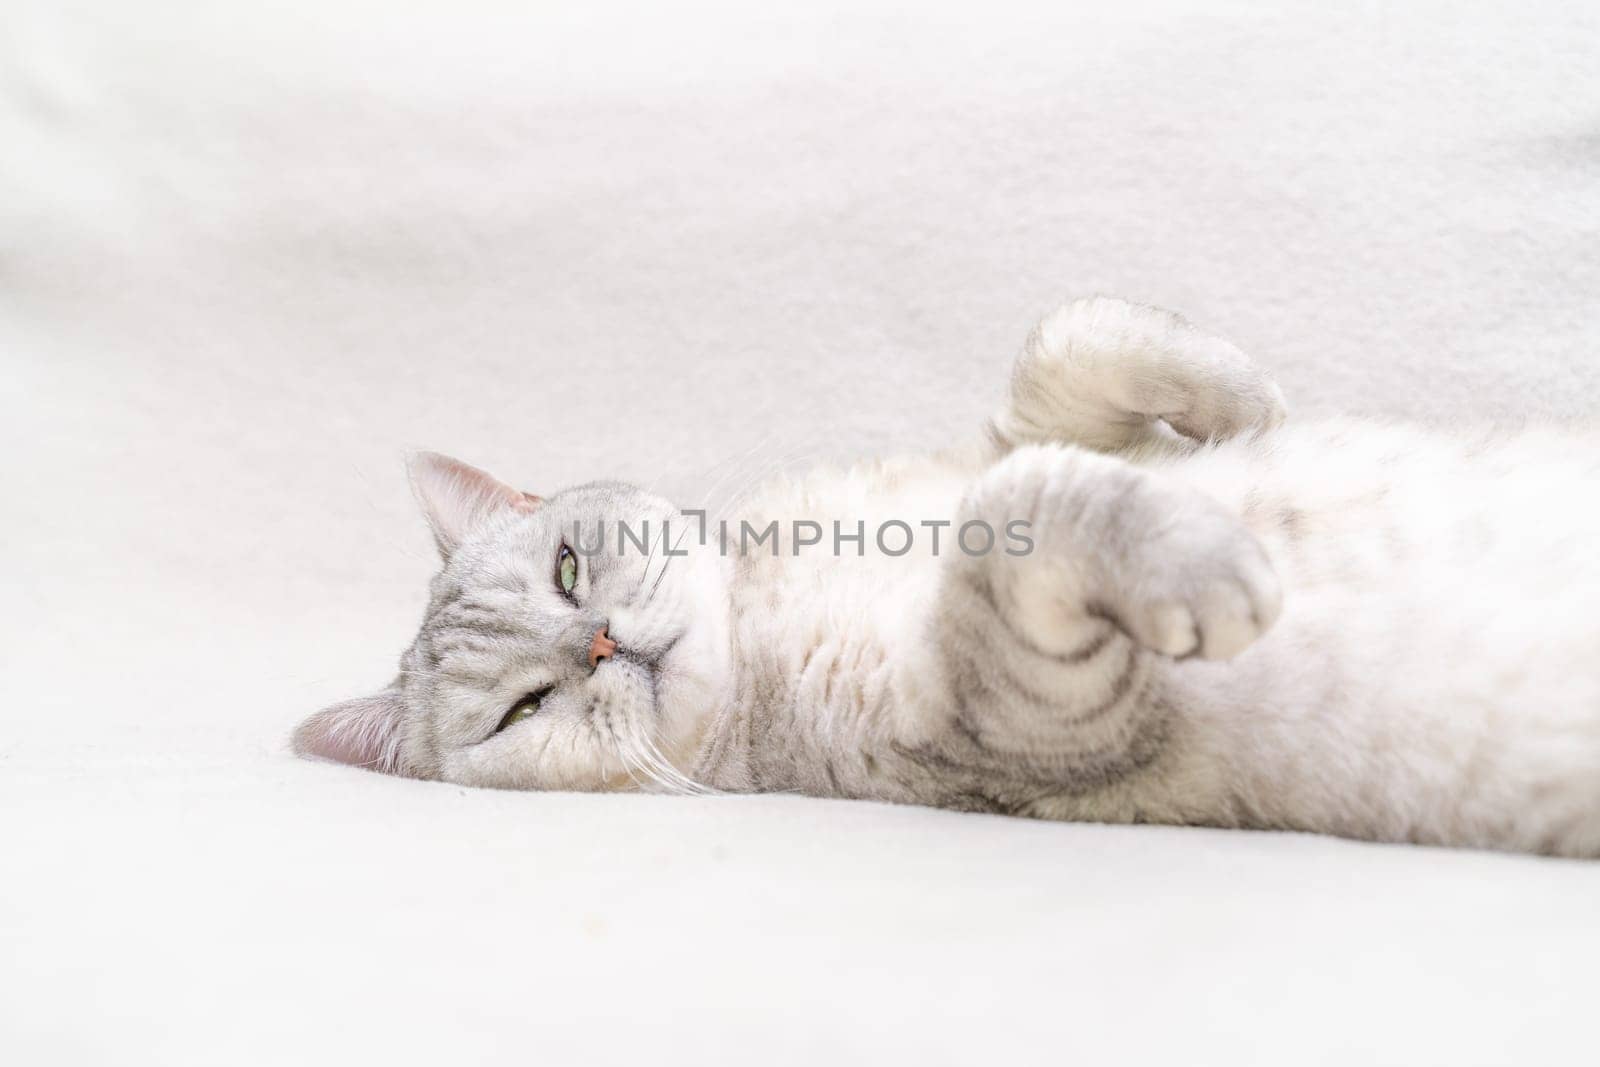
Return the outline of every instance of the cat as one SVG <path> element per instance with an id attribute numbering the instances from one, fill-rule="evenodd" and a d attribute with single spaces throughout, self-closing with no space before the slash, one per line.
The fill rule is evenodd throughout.
<path id="1" fill-rule="evenodd" d="M 413 456 L 409 475 L 442 559 L 420 630 L 389 687 L 313 714 L 293 735 L 299 753 L 426 779 L 517 789 L 793 792 L 1053 819 L 1311 831 L 1354 838 L 1597 857 L 1600 841 L 1600 436 L 1572 429 L 1452 434 L 1353 420 L 1287 424 L 1280 389 L 1234 345 L 1162 310 L 1098 296 L 1065 304 L 1035 327 L 1014 367 L 1006 402 L 967 449 L 773 479 L 727 524 L 618 483 L 587 484 L 541 499 L 440 454 Z"/>

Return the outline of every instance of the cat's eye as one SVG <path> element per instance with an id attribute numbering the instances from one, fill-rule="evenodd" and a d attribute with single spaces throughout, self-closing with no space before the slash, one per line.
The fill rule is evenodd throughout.
<path id="1" fill-rule="evenodd" d="M 550 693 L 550 687 L 528 693 L 518 700 L 504 715 L 496 729 L 496 733 L 503 731 L 508 727 L 532 717 L 538 712 L 541 702 Z"/>
<path id="2" fill-rule="evenodd" d="M 558 554 L 556 573 L 557 582 L 562 592 L 570 596 L 575 588 L 577 580 L 577 557 L 567 545 L 562 544 Z"/>

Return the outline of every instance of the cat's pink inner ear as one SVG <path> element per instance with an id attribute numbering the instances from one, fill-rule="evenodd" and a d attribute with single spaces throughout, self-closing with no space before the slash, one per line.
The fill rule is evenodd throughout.
<path id="1" fill-rule="evenodd" d="M 481 470 L 454 458 L 435 453 L 421 452 L 411 457 L 408 464 L 411 483 L 443 557 L 448 558 L 476 527 L 496 514 L 508 510 L 525 514 L 537 510 L 542 498 L 515 489 Z"/>
<path id="2" fill-rule="evenodd" d="M 400 773 L 399 745 L 403 706 L 398 694 L 391 689 L 373 696 L 360 698 L 333 705 L 309 717 L 295 730 L 292 741 L 294 751 L 299 755 L 319 758 L 390 773 Z"/>

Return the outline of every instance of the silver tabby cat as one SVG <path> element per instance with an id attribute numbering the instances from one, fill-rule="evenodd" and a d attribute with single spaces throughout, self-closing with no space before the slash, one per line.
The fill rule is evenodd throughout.
<path id="1" fill-rule="evenodd" d="M 412 481 L 443 557 L 421 628 L 388 689 L 314 714 L 294 734 L 298 752 L 406 775 L 484 786 L 562 790 L 791 791 L 1058 819 L 1300 829 L 1369 839 L 1501 848 L 1573 856 L 1600 856 L 1600 439 L 1570 430 L 1452 436 L 1353 421 L 1286 426 L 1279 389 L 1236 348 L 1165 311 L 1097 297 L 1068 304 L 1039 323 L 1015 366 L 1006 404 L 970 451 L 778 478 L 742 506 L 726 553 L 720 531 L 629 485 L 591 483 L 541 500 L 449 458 L 424 453 L 412 462 Z M 967 527 L 1020 533 L 980 553 L 954 540 Z M 777 534 L 739 551 L 740 522 L 761 533 L 775 520 Z"/>

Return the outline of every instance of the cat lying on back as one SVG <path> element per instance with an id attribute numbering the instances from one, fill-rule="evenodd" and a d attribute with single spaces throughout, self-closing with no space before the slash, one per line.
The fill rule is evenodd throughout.
<path id="1" fill-rule="evenodd" d="M 790 791 L 1060 819 L 1299 829 L 1370 839 L 1490 847 L 1574 856 L 1600 854 L 1600 438 L 1550 431 L 1463 439 L 1356 421 L 1287 426 L 1279 389 L 1235 347 L 1164 311 L 1096 297 L 1062 307 L 1037 326 L 1014 370 L 1007 404 L 971 453 L 822 470 L 764 487 L 736 516 L 758 532 L 777 520 L 777 536 L 740 552 L 663 500 L 626 485 L 597 482 L 538 499 L 445 456 L 417 456 L 410 476 L 443 558 L 421 629 L 388 689 L 314 714 L 294 734 L 296 751 L 404 775 L 493 787 L 578 790 Z M 965 527 L 1001 538 L 982 554 L 954 541 Z M 618 524 L 650 532 L 647 552 L 619 542 Z"/>

